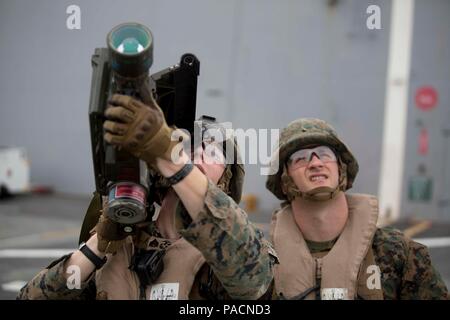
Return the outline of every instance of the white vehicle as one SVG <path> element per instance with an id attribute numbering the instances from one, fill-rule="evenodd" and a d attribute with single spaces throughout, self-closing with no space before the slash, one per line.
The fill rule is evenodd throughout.
<path id="1" fill-rule="evenodd" d="M 7 147 L 0 147 L 0 196 L 30 192 L 30 165 L 25 148 Z"/>

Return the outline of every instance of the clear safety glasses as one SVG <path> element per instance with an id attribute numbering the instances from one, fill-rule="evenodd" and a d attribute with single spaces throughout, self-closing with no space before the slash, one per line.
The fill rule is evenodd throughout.
<path id="1" fill-rule="evenodd" d="M 290 157 L 287 164 L 291 169 L 295 169 L 307 166 L 311 160 L 314 154 L 324 163 L 331 162 L 336 162 L 337 160 L 336 156 L 332 149 L 327 146 L 319 146 L 314 148 L 308 149 L 301 149 L 293 153 Z"/>

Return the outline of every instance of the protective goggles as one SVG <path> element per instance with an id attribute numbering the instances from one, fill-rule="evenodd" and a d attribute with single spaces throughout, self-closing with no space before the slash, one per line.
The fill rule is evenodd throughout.
<path id="1" fill-rule="evenodd" d="M 324 163 L 333 162 L 337 161 L 336 155 L 330 147 L 326 146 L 319 146 L 314 148 L 308 149 L 301 149 L 295 152 L 290 156 L 287 164 L 290 168 L 295 169 L 307 166 L 311 160 L 314 155 Z"/>

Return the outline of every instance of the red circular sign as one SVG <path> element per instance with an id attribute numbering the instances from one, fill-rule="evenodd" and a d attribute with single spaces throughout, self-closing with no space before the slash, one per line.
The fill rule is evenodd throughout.
<path id="1" fill-rule="evenodd" d="M 417 89 L 415 97 L 415 101 L 418 108 L 424 111 L 430 110 L 432 109 L 436 106 L 438 98 L 438 94 L 437 92 L 433 87 L 429 86 L 424 86 Z"/>

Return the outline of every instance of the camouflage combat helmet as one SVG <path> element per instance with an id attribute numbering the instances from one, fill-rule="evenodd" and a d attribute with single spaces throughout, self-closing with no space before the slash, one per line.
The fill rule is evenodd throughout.
<path id="1" fill-rule="evenodd" d="M 333 197 L 339 190 L 345 191 L 351 188 L 358 171 L 358 163 L 348 148 L 338 137 L 335 131 L 329 124 L 322 120 L 311 118 L 301 118 L 290 123 L 286 128 L 281 131 L 278 148 L 272 159 L 272 163 L 275 174 L 268 176 L 266 183 L 266 188 L 272 192 L 278 199 L 292 201 L 295 196 L 304 197 L 305 193 L 300 192 L 286 171 L 286 163 L 292 153 L 302 148 L 317 145 L 325 145 L 331 147 L 334 151 L 338 159 L 339 171 L 339 185 L 336 189 L 332 191 L 328 199 Z M 326 200 L 324 198 L 315 200 Z"/>

